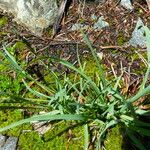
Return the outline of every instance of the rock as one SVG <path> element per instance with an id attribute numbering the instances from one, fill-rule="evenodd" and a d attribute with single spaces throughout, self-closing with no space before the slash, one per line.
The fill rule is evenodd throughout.
<path id="1" fill-rule="evenodd" d="M 121 0 L 120 5 L 121 5 L 125 8 L 132 11 L 133 9 L 133 8 L 132 4 L 130 0 Z"/>
<path id="2" fill-rule="evenodd" d="M 80 23 L 76 23 L 73 25 L 72 26 L 70 30 L 71 31 L 75 31 L 79 30 L 88 29 L 88 27 L 90 26 L 86 25 Z"/>
<path id="3" fill-rule="evenodd" d="M 6 137 L 2 135 L 0 135 L 0 149 L 4 146 L 6 139 Z"/>
<path id="4" fill-rule="evenodd" d="M 140 19 L 142 18 L 138 18 L 135 29 L 134 30 L 132 33 L 132 36 L 130 40 L 129 39 L 129 43 L 131 46 L 138 47 L 138 46 L 143 48 L 146 47 L 146 38 L 144 34 L 145 32 L 144 28 L 144 24 L 142 20 Z"/>
<path id="5" fill-rule="evenodd" d="M 109 23 L 105 21 L 103 16 L 98 17 L 94 14 L 91 15 L 91 20 L 95 22 L 93 26 L 85 25 L 87 24 L 76 23 L 71 27 L 70 31 L 75 31 L 80 30 L 87 29 L 91 27 L 92 28 L 96 31 L 100 30 L 101 29 L 109 26 Z"/>
<path id="6" fill-rule="evenodd" d="M 93 27 L 95 31 L 97 31 L 101 29 L 109 26 L 109 23 L 105 21 L 103 16 L 102 16 L 98 18 L 97 22 L 94 23 Z"/>
<path id="7" fill-rule="evenodd" d="M 15 18 L 15 20 L 16 22 L 26 26 L 30 31 L 36 35 L 41 35 L 43 30 L 44 29 L 51 25 L 53 25 L 58 12 L 57 0 L 0 0 L 0 10 L 1 8 L 4 12 L 8 12 L 12 13 Z"/>
<path id="8" fill-rule="evenodd" d="M 18 138 L 14 137 L 9 137 L 6 141 L 3 147 L 1 147 L 1 150 L 16 150 L 17 146 Z"/>

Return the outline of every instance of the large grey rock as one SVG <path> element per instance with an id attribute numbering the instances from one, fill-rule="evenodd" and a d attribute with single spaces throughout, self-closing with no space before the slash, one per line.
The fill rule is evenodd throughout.
<path id="1" fill-rule="evenodd" d="M 53 25 L 54 22 L 58 12 L 57 0 L 0 0 L 0 9 L 4 10 L 3 11 L 12 13 L 15 17 L 15 21 L 24 25 L 32 32 L 37 35 L 41 35 L 44 28 L 47 28 L 48 26 Z"/>

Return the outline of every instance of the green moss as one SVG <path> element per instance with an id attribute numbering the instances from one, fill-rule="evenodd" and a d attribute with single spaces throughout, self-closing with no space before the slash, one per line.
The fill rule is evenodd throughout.
<path id="1" fill-rule="evenodd" d="M 2 111 L 1 109 L 0 114 L 0 128 L 3 127 L 4 127 L 11 124 L 12 123 L 17 121 L 23 118 L 22 114 L 20 110 L 6 110 Z M 14 128 L 10 130 L 8 130 L 2 133 L 10 136 L 19 136 L 20 132 L 22 129 L 23 128 L 19 126 L 19 127 Z"/>
<path id="2" fill-rule="evenodd" d="M 44 142 L 43 141 L 37 132 L 33 131 L 29 131 L 29 132 L 22 133 L 19 138 L 19 142 L 18 143 L 19 149 L 24 150 L 42 150 L 44 145 Z"/>
<path id="3" fill-rule="evenodd" d="M 73 149 L 78 150 L 83 149 L 84 143 L 83 137 L 84 137 L 83 131 L 83 127 L 81 126 L 76 126 L 76 124 L 72 122 L 66 122 L 64 121 L 54 125 L 54 128 L 53 128 L 45 134 L 44 139 L 46 141 L 44 150 L 45 149 L 58 150 L 67 150 L 65 149 L 71 150 Z"/>
<path id="4" fill-rule="evenodd" d="M 117 39 L 117 44 L 118 46 L 122 46 L 124 43 L 128 41 L 128 39 L 126 39 L 123 33 L 119 33 Z"/>
<path id="5" fill-rule="evenodd" d="M 3 38 L 2 37 L 7 35 L 9 33 L 1 31 L 0 32 L 0 39 L 2 42 Z M 0 28 L 1 28 L 1 27 L 0 26 Z"/>
<path id="6" fill-rule="evenodd" d="M 121 127 L 117 126 L 113 128 L 108 132 L 106 139 L 104 143 L 105 147 L 106 150 L 122 150 L 123 148 L 122 149 L 123 143 L 123 137 L 121 133 L 120 128 Z"/>
<path id="7" fill-rule="evenodd" d="M 19 94 L 20 92 L 24 87 L 24 86 L 21 82 L 21 76 L 18 76 L 14 78 L 10 76 L 12 75 L 7 74 L 7 72 L 5 73 L 6 72 L 1 72 L 1 70 L 0 71 L 0 91 L 2 91 L 6 93 L 7 94 L 12 95 L 10 94 L 14 95 L 15 93 L 15 96 Z M 5 96 L 7 97 L 6 94 Z M 1 65 L 0 67 L 1 68 Z"/>
<path id="8" fill-rule="evenodd" d="M 131 71 L 136 74 L 138 75 L 142 75 L 146 72 L 147 68 L 145 62 L 146 64 L 145 59 L 147 61 L 146 57 L 147 59 L 147 53 L 146 52 L 142 52 L 142 54 L 138 53 L 136 52 L 138 52 L 136 48 L 132 48 L 133 53 L 127 56 L 130 60 L 131 66 Z"/>
<path id="9" fill-rule="evenodd" d="M 53 32 L 53 28 L 52 27 L 48 27 L 44 32 L 44 34 L 46 34 L 48 36 L 52 36 Z"/>
<path id="10" fill-rule="evenodd" d="M 26 44 L 24 42 L 20 41 L 19 41 L 15 43 L 13 47 L 15 49 L 24 50 L 26 48 Z"/>
<path id="11" fill-rule="evenodd" d="M 40 149 L 49 150 L 67 150 L 65 149 L 71 150 L 73 149 L 78 150 L 82 150 L 84 145 L 83 136 L 84 138 L 83 131 L 83 127 L 79 125 L 79 126 L 74 123 L 75 122 L 66 121 L 68 122 L 63 121 L 62 122 L 56 123 L 55 122 L 53 126 L 42 138 L 37 132 L 33 131 L 25 132 L 20 135 L 18 144 L 20 149 L 23 150 L 42 150 Z"/>
<path id="12" fill-rule="evenodd" d="M 56 86 L 56 77 L 54 77 L 54 73 L 53 75 L 50 71 L 44 70 L 44 77 L 43 77 L 45 82 L 44 85 L 45 83 L 47 87 L 51 88 L 55 88 Z M 55 74 L 58 78 L 60 75 L 56 72 L 55 73 Z M 58 79 L 61 80 L 63 79 L 62 75 L 61 78 Z"/>
<path id="13" fill-rule="evenodd" d="M 0 28 L 4 26 L 8 23 L 8 18 L 4 16 L 0 18 Z"/>
<path id="14" fill-rule="evenodd" d="M 85 71 L 85 72 L 88 76 L 93 77 L 95 74 L 96 73 L 100 72 L 99 71 L 99 70 L 94 59 L 89 57 L 88 57 L 84 60 L 82 61 L 85 62 L 86 62 Z"/>

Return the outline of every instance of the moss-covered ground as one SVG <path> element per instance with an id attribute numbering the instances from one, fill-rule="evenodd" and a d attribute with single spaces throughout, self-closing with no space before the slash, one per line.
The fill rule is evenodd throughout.
<path id="1" fill-rule="evenodd" d="M 66 150 L 64 149 L 73 150 L 71 149 L 82 150 L 83 148 L 84 142 L 83 138 L 84 136 L 83 131 L 83 127 L 81 126 L 74 126 L 73 123 L 69 122 L 62 122 L 58 123 L 55 123 L 49 131 L 45 133 L 46 134 L 41 136 L 35 131 L 33 131 L 22 133 L 19 138 L 19 147 L 24 150 L 30 149 L 33 150 L 38 150 L 43 149 L 50 150 L 48 149 L 57 150 L 55 149 L 62 150 Z"/>
<path id="2" fill-rule="evenodd" d="M 84 137 L 83 124 L 78 123 L 74 122 L 62 122 L 51 122 L 52 126 L 50 130 L 43 135 L 41 135 L 35 130 L 31 124 L 26 124 L 7 131 L 2 133 L 7 136 L 14 136 L 19 137 L 18 145 L 21 150 L 42 150 L 40 149 L 49 150 L 84 150 Z M 140 77 L 144 74 L 146 68 L 144 62 L 139 58 L 139 54 L 145 57 L 146 53 L 145 52 L 137 53 L 138 48 L 128 47 L 123 51 L 119 49 L 109 49 L 101 51 L 103 67 L 105 68 L 107 72 L 106 77 L 110 80 L 114 79 L 114 75 L 113 68 L 117 76 L 121 73 L 122 66 L 126 69 L 127 73 L 131 78 L 131 80 L 135 80 Z M 43 71 L 43 69 L 37 70 L 36 67 L 38 65 L 37 69 L 41 64 L 39 64 L 33 59 L 35 55 L 30 55 L 31 53 L 28 46 L 26 44 L 17 34 L 16 36 L 10 27 L 8 30 L 8 23 L 10 22 L 8 18 L 2 15 L 0 18 L 0 40 L 5 43 L 12 42 L 9 50 L 16 58 L 19 63 L 34 76 L 37 78 L 42 76 L 43 82 L 48 83 L 47 85 L 53 81 L 51 74 L 47 71 Z M 128 12 L 123 12 L 124 18 L 127 18 L 125 24 L 122 20 L 123 17 L 118 18 L 118 10 L 111 9 L 107 11 L 107 6 L 106 5 L 102 11 L 107 12 L 104 16 L 112 27 L 112 33 L 105 30 L 103 34 L 97 33 L 91 31 L 92 30 L 87 31 L 91 40 L 93 40 L 96 47 L 99 51 L 99 44 L 105 45 L 109 45 L 113 44 L 119 46 L 124 45 L 129 39 L 128 34 L 124 28 L 126 27 L 128 28 L 132 26 L 129 30 L 130 34 L 132 27 L 133 29 L 133 23 L 129 26 L 128 26 L 130 21 Z M 21 80 L 22 76 L 21 75 L 17 76 L 10 68 L 7 61 L 0 55 L 0 90 L 7 93 L 1 95 L 1 99 L 5 97 L 5 94 L 10 94 L 17 95 L 21 94 L 30 98 L 34 98 L 32 94 L 31 94 L 26 90 L 24 85 Z M 6 126 L 14 122 L 24 118 L 29 117 L 33 114 L 37 113 L 39 111 L 36 109 L 31 110 L 22 108 L 24 107 L 17 104 L 16 103 L 12 104 L 7 103 L 0 105 L 0 127 Z M 105 140 L 104 145 L 106 150 L 122 150 L 124 141 L 120 127 L 117 126 L 109 130 Z M 76 60 L 75 56 L 74 58 L 75 49 L 70 46 L 67 50 L 65 46 L 59 47 L 54 44 L 49 49 L 44 51 L 44 54 L 50 54 L 49 50 L 54 48 L 52 56 L 56 54 L 56 50 L 60 56 L 57 57 L 61 58 L 61 54 L 66 59 L 71 56 Z M 83 62 L 86 62 L 86 66 L 85 68 L 88 75 L 95 79 L 97 78 L 96 73 L 98 71 L 94 61 L 89 54 L 85 58 L 82 54 L 81 57 Z M 34 41 L 31 37 L 31 44 L 36 45 L 42 52 L 40 44 L 45 44 L 47 40 L 43 41 L 39 39 Z M 81 42 L 81 35 L 73 33 L 66 33 L 70 36 Z M 128 83 L 125 77 L 122 81 L 122 85 L 128 86 L 129 82 Z M 118 31 L 114 33 L 114 25 L 117 24 Z M 48 29 L 46 32 L 47 35 L 51 34 L 52 30 Z M 70 73 L 70 78 L 74 79 L 74 73 Z M 94 10 L 95 13 L 95 5 L 91 10 L 91 14 Z M 93 38 L 93 32 L 95 36 L 96 40 L 94 41 Z M 87 51 L 85 47 L 80 47 L 80 49 L 84 49 Z M 66 54 L 71 48 L 71 53 Z M 40 58 L 43 53 L 38 53 Z M 138 8 L 138 12 L 141 12 L 141 8 Z M 87 18 L 85 17 L 79 19 L 85 20 Z M 70 13 L 76 10 L 75 6 L 73 11 L 68 12 Z M 20 28 L 19 33 L 24 29 Z M 140 16 L 144 14 L 142 13 L 137 15 Z M 26 38 L 30 37 L 27 33 Z M 117 19 L 111 19 L 115 16 Z M 86 22 L 92 22 L 87 19 Z M 69 28 L 69 24 L 65 25 Z M 37 86 L 32 88 L 37 89 Z M 100 7 L 96 9 L 101 10 Z M 60 66 L 58 64 L 58 71 Z M 132 18 L 135 19 L 136 15 Z M 74 16 L 75 19 L 78 16 Z M 12 31 L 12 37 L 10 36 Z M 25 114 L 26 111 L 29 114 Z M 87 13 L 88 17 L 90 15 Z"/>
<path id="3" fill-rule="evenodd" d="M 5 135 L 10 136 L 14 136 L 19 137 L 18 145 L 21 150 L 39 150 L 43 149 L 47 150 L 51 149 L 52 150 L 70 150 L 74 149 L 76 150 L 80 150 L 84 149 L 84 137 L 83 124 L 74 122 L 66 122 L 62 121 L 60 122 L 56 122 L 52 123 L 52 126 L 50 130 L 43 135 L 41 135 L 35 130 L 34 129 L 31 124 L 25 124 L 21 126 L 12 129 L 2 133 Z M 11 94 L 19 95 L 22 92 L 26 91 L 24 86 L 21 81 L 21 77 L 17 76 L 16 77 L 12 77 L 12 73 L 7 73 L 7 75 L 4 75 L 3 71 L 7 72 L 11 69 L 7 66 L 3 65 L 8 63 L 7 60 L 3 59 L 3 61 L 5 63 L 0 65 L 1 69 L 0 74 L 1 82 L 0 87 L 1 91 Z M 23 109 L 24 108 L 16 109 L 14 108 L 18 106 L 17 104 L 13 109 L 13 104 L 9 105 L 11 109 L 5 109 L 9 107 L 7 103 L 0 107 L 4 109 L 0 111 L 0 127 L 3 127 L 8 125 L 14 122 L 30 116 L 31 115 L 26 115 Z M 85 69 L 87 74 L 93 78 L 93 79 L 97 78 L 95 73 L 99 70 L 98 69 L 95 65 L 95 64 L 94 60 L 90 59 L 90 56 L 86 56 L 82 61 L 87 63 L 86 64 Z M 111 137 L 111 139 L 114 139 L 113 142 L 114 145 L 118 145 L 118 150 L 119 150 L 119 146 L 120 148 L 122 144 L 117 142 L 122 140 L 122 136 L 120 134 L 119 136 L 119 131 L 114 129 L 109 134 L 108 138 Z M 24 43 L 20 42 L 16 42 L 13 47 L 14 48 L 9 51 L 14 55 L 16 50 L 19 50 L 20 52 L 19 56 L 26 47 Z M 48 83 L 52 82 L 53 81 L 52 76 L 47 73 L 45 73 L 44 80 Z M 36 110 L 31 110 L 27 109 L 26 111 L 29 113 L 33 114 L 39 112 Z M 30 95 L 30 92 L 24 92 L 27 97 L 33 98 L 33 95 Z M 75 75 L 72 72 L 70 75 L 71 80 L 73 80 Z M 21 62 L 22 57 L 17 57 L 19 62 Z M 109 144 L 109 141 L 105 144 L 107 148 Z M 24 62 L 21 66 L 26 66 Z M 39 90 L 35 87 L 32 87 L 37 90 Z M 33 76 L 35 75 L 36 77 L 36 74 L 32 74 Z M 2 55 L 1 58 L 3 58 Z"/>

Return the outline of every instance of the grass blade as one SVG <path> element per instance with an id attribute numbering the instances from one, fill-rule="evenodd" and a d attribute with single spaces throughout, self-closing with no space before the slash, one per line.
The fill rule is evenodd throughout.
<path id="1" fill-rule="evenodd" d="M 0 132 L 2 132 L 15 127 L 21 125 L 25 123 L 28 123 L 34 121 L 45 121 L 60 120 L 86 120 L 84 119 L 86 118 L 81 115 L 64 114 L 62 114 L 52 115 L 48 113 L 46 114 L 38 115 L 25 119 L 19 121 L 11 124 L 3 128 L 0 128 Z"/>
<path id="2" fill-rule="evenodd" d="M 88 150 L 89 140 L 88 126 L 87 123 L 84 127 L 84 150 Z"/>
<path id="3" fill-rule="evenodd" d="M 127 100 L 128 103 L 132 103 L 139 99 L 140 97 L 145 96 L 145 95 L 150 93 L 150 85 L 144 89 L 139 91 L 136 95 L 128 99 Z"/>
<path id="4" fill-rule="evenodd" d="M 147 51 L 148 65 L 148 67 L 145 75 L 143 81 L 141 85 L 140 90 L 143 90 L 145 87 L 145 85 L 148 79 L 150 71 L 150 32 L 148 28 L 148 27 L 145 26 L 144 28 L 146 33 L 146 39 Z"/>
<path id="5" fill-rule="evenodd" d="M 64 60 L 60 60 L 60 63 L 65 66 L 73 70 L 77 73 L 78 73 L 84 78 L 88 81 L 86 82 L 90 82 L 88 83 L 94 88 L 92 89 L 96 91 L 95 92 L 99 95 L 101 95 L 101 92 L 97 85 L 96 86 L 95 81 L 94 83 L 90 77 L 89 77 L 84 73 L 78 69 L 70 63 Z M 105 102 L 101 100 L 101 103 L 103 103 Z"/>
<path id="6" fill-rule="evenodd" d="M 3 46 L 4 53 L 2 53 L 5 58 L 9 61 L 12 66 L 17 72 L 22 73 L 25 75 L 26 75 L 25 72 L 26 71 L 22 71 L 24 70 L 19 66 L 14 57 L 10 54 L 5 46 Z"/>
<path id="7" fill-rule="evenodd" d="M 138 127 L 134 126 L 130 126 L 130 130 L 131 129 L 136 132 L 140 134 L 141 135 L 149 136 L 150 138 L 150 130 L 145 128 Z"/>
<path id="8" fill-rule="evenodd" d="M 34 90 L 30 88 L 27 84 L 23 78 L 22 80 L 23 82 L 26 87 L 30 92 L 39 97 L 43 97 L 51 99 L 49 98 L 51 97 L 44 94 Z"/>
<path id="9" fill-rule="evenodd" d="M 100 61 L 99 61 L 94 49 L 93 48 L 91 43 L 87 35 L 82 31 L 81 31 L 83 35 L 83 37 L 91 52 L 93 56 L 98 67 L 100 71 L 100 76 L 104 86 L 106 85 L 106 82 L 104 72 L 100 64 Z"/>
<path id="10" fill-rule="evenodd" d="M 135 145 L 137 147 L 141 150 L 146 150 L 142 143 L 141 142 L 141 141 L 136 138 L 131 130 L 127 130 L 127 132 L 126 130 L 127 134 L 132 141 Z"/>
<path id="11" fill-rule="evenodd" d="M 148 60 L 148 64 L 150 64 L 150 32 L 149 28 L 145 26 L 144 28 L 146 33 L 146 38 L 147 52 Z"/>

